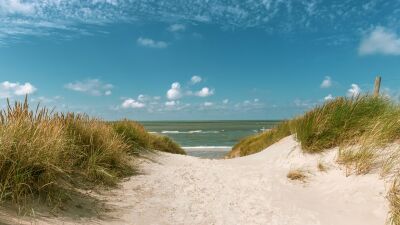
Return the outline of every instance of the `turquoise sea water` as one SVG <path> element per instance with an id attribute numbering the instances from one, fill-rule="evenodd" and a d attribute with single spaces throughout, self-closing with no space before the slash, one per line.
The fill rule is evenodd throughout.
<path id="1" fill-rule="evenodd" d="M 189 155 L 207 158 L 222 158 L 227 152 L 231 150 L 232 146 L 238 142 L 244 137 L 258 133 L 271 128 L 276 125 L 279 121 L 154 121 L 150 122 L 141 122 L 149 132 L 165 135 L 173 139 L 183 147 Z"/>

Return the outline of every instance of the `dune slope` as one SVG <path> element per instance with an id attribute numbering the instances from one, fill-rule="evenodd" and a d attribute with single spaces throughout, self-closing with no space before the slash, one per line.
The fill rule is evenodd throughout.
<path id="1" fill-rule="evenodd" d="M 387 202 L 385 198 L 386 193 L 384 181 L 374 174 L 359 176 L 346 176 L 346 171 L 340 169 L 334 161 L 337 151 L 333 150 L 317 155 L 303 154 L 298 143 L 290 136 L 273 145 L 264 151 L 250 156 L 228 160 L 213 160 L 201 159 L 188 156 L 163 153 L 154 156 L 155 162 L 147 161 L 142 163 L 143 175 L 135 176 L 124 182 L 120 188 L 109 193 L 105 198 L 111 209 L 103 219 L 81 221 L 86 224 L 133 224 L 137 225 L 154 224 L 189 224 L 193 225 L 216 224 L 229 224 L 314 225 L 381 225 L 385 224 L 388 212 Z M 294 170 L 300 170 L 306 177 L 303 181 L 287 179 L 287 173 Z M 325 171 L 320 171 L 317 164 L 322 164 Z M 57 222 L 48 219 L 46 223 L 52 223 Z"/>

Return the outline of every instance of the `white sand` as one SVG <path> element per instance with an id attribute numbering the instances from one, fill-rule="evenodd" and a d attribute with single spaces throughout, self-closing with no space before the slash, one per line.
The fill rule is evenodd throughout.
<path id="1" fill-rule="evenodd" d="M 101 220 L 86 219 L 78 222 L 82 224 L 124 224 L 147 225 L 237 225 L 250 225 L 254 224 L 271 225 L 384 225 L 388 214 L 388 204 L 385 198 L 386 194 L 384 181 L 375 174 L 359 176 L 346 176 L 345 171 L 341 170 L 335 162 L 336 151 L 332 150 L 323 155 L 315 155 L 303 154 L 298 144 L 292 137 L 288 137 L 264 151 L 247 157 L 228 160 L 210 160 L 164 153 L 156 156 L 157 163 L 147 161 L 142 166 L 144 175 L 135 176 L 123 183 L 121 187 L 105 197 L 112 209 L 108 214 L 109 218 Z M 286 176 L 290 169 L 301 169 L 307 172 L 308 177 L 307 182 L 293 181 L 288 180 Z M 45 223 L 60 223 L 62 219 L 67 224 L 75 224 L 79 221 L 69 221 L 61 218 L 49 220 Z M 320 172 L 317 168 L 318 162 L 324 162 L 329 168 L 327 172 Z"/>

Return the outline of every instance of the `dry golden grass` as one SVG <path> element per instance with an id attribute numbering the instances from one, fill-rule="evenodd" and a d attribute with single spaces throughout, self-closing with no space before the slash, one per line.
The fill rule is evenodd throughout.
<path id="1" fill-rule="evenodd" d="M 400 188 L 399 184 L 397 180 L 395 180 L 387 196 L 390 206 L 390 211 L 389 224 L 394 225 L 400 225 Z"/>
<path id="2" fill-rule="evenodd" d="M 320 172 L 326 172 L 328 169 L 328 167 L 322 162 L 318 162 L 317 167 Z"/>
<path id="3" fill-rule="evenodd" d="M 262 150 L 282 138 L 291 134 L 295 134 L 297 139 L 301 144 L 302 150 L 306 153 L 321 153 L 327 149 L 339 147 L 338 162 L 346 167 L 348 173 L 365 174 L 374 169 L 381 170 L 381 175 L 396 174 L 400 172 L 400 147 L 393 148 L 393 143 L 397 142 L 400 138 L 400 105 L 384 97 L 360 96 L 355 98 L 338 98 L 327 102 L 317 107 L 297 118 L 290 120 L 270 131 L 254 136 L 246 138 L 236 145 L 231 154 L 239 152 L 241 156 L 252 154 Z M 391 216 L 392 224 L 400 225 L 400 216 L 399 189 L 396 181 L 396 188 L 392 188 L 389 199 L 392 205 Z M 292 171 L 288 175 L 288 179 L 303 179 L 302 174 L 297 171 Z M 320 166 L 317 167 L 321 170 Z"/>
<path id="4" fill-rule="evenodd" d="M 294 170 L 290 170 L 287 175 L 287 178 L 294 181 L 295 180 L 303 182 L 305 182 L 307 178 L 306 172 L 302 170 L 298 169 L 292 169 Z"/>
<path id="5" fill-rule="evenodd" d="M 116 133 L 117 133 L 124 138 L 125 142 L 129 143 L 131 147 L 130 153 L 134 154 L 138 154 L 143 151 L 154 150 L 178 154 L 186 154 L 184 150 L 180 146 L 174 142 L 169 138 L 165 136 L 156 135 L 148 133 L 146 129 L 140 124 L 136 122 L 127 120 L 120 120 L 122 121 L 113 122 L 112 125 Z"/>
<path id="6" fill-rule="evenodd" d="M 22 208 L 28 203 L 38 200 L 49 205 L 56 205 L 68 198 L 69 193 L 74 192 L 82 186 L 93 187 L 98 184 L 105 185 L 115 185 L 122 177 L 132 174 L 134 170 L 131 158 L 139 149 L 161 148 L 160 150 L 184 154 L 183 150 L 168 138 L 151 136 L 141 125 L 131 121 L 125 121 L 112 125 L 106 122 L 83 115 L 71 113 L 61 114 L 50 112 L 45 108 L 37 107 L 35 111 L 29 110 L 27 97 L 23 103 L 16 102 L 13 106 L 8 102 L 7 108 L 0 112 L 0 202 L 11 202 Z"/>

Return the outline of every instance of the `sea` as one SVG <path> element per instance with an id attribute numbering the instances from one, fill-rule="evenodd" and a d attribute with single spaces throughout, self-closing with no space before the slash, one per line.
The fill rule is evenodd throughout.
<path id="1" fill-rule="evenodd" d="M 267 120 L 257 120 L 252 121 L 150 121 L 141 122 L 149 132 L 156 134 L 168 136 L 181 145 L 188 155 L 204 158 L 219 159 L 223 158 L 232 148 L 237 143 L 243 138 L 252 135 L 265 131 L 271 128 L 281 121 Z"/>

